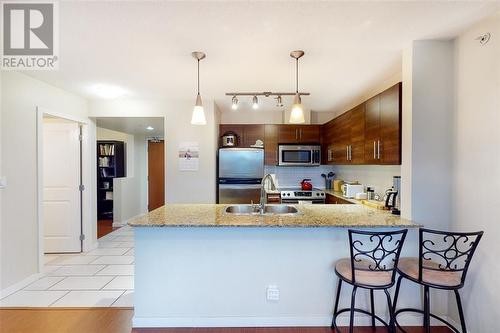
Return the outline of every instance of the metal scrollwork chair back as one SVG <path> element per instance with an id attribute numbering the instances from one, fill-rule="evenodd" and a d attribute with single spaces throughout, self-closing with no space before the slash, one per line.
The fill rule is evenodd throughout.
<path id="1" fill-rule="evenodd" d="M 356 284 L 356 270 L 361 271 L 382 271 L 392 273 L 391 281 L 390 285 L 394 284 L 397 265 L 407 232 L 407 230 L 402 230 L 386 232 L 356 231 L 354 230 L 349 230 L 349 237 L 351 260 L 352 281 Z"/>
<path id="2" fill-rule="evenodd" d="M 474 253 L 483 234 L 483 231 L 466 233 L 441 231 L 420 228 L 419 233 L 419 269 L 418 280 L 422 282 L 423 270 L 456 272 L 461 274 L 461 287 L 464 283 L 468 268 Z"/>

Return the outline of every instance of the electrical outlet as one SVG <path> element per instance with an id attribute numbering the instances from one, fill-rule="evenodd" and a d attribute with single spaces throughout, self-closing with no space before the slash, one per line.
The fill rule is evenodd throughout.
<path id="1" fill-rule="evenodd" d="M 269 301 L 279 301 L 280 295 L 280 293 L 278 287 L 275 285 L 269 285 L 267 288 L 266 293 L 268 302 Z"/>

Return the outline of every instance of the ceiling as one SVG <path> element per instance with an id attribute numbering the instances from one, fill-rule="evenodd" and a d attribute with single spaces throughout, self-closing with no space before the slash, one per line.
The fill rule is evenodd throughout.
<path id="1" fill-rule="evenodd" d="M 201 50 L 207 53 L 207 58 L 201 62 L 201 92 L 204 99 L 214 99 L 223 111 L 230 110 L 231 97 L 225 96 L 226 91 L 294 91 L 294 61 L 289 55 L 291 50 L 302 49 L 306 52 L 300 63 L 300 90 L 310 92 L 311 96 L 302 98 L 305 107 L 317 111 L 337 111 L 374 87 L 380 82 L 401 73 L 401 52 L 412 40 L 427 39 L 450 39 L 479 19 L 499 10 L 499 2 L 464 1 L 376 2 L 320 2 L 206 1 L 165 2 L 159 1 L 106 1 L 102 2 L 82 1 L 61 1 L 60 6 L 60 71 L 34 71 L 27 74 L 62 88 L 92 99 L 97 97 L 90 89 L 93 84 L 110 84 L 122 88 L 126 93 L 120 98 L 147 98 L 190 99 L 194 102 L 196 91 L 196 62 L 190 55 L 193 50 Z M 269 97 L 260 110 L 279 110 Z M 240 110 L 250 109 L 250 98 L 243 100 Z M 285 107 L 290 106 L 291 98 L 285 98 Z"/>
<path id="2" fill-rule="evenodd" d="M 107 129 L 125 133 L 132 135 L 144 135 L 148 137 L 164 137 L 164 118 L 160 117 L 98 117 L 96 120 L 96 126 Z M 147 130 L 148 125 L 149 126 L 153 127 L 153 130 Z"/>

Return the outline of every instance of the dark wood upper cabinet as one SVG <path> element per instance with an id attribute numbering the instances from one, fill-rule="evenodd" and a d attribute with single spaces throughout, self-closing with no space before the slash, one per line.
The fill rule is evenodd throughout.
<path id="1" fill-rule="evenodd" d="M 335 132 L 332 145 L 333 149 L 332 153 L 333 155 L 332 164 L 349 164 L 348 153 L 350 142 L 350 113 L 346 112 L 335 119 L 334 128 Z"/>
<path id="2" fill-rule="evenodd" d="M 278 134 L 278 142 L 281 144 L 318 144 L 320 141 L 320 125 L 279 125 Z"/>
<path id="3" fill-rule="evenodd" d="M 350 136 L 349 159 L 349 163 L 354 164 L 363 164 L 365 161 L 364 157 L 365 153 L 365 103 L 359 105 L 350 111 L 349 110 L 350 116 L 349 120 Z"/>
<path id="4" fill-rule="evenodd" d="M 219 127 L 219 136 L 221 136 L 227 132 L 234 132 L 238 137 L 238 147 L 243 147 L 248 148 L 255 144 L 256 140 L 265 140 L 264 125 L 258 124 L 248 124 L 250 125 L 242 124 L 220 124 Z"/>
<path id="5" fill-rule="evenodd" d="M 264 141 L 265 161 L 265 165 L 278 165 L 278 125 L 264 125 L 265 132 Z"/>
<path id="6" fill-rule="evenodd" d="M 399 83 L 323 125 L 321 130 L 323 150 L 323 163 L 328 164 L 381 164 L 394 165 L 401 164 L 401 83 Z"/>
<path id="7" fill-rule="evenodd" d="M 260 140 L 264 142 L 265 138 L 265 134 L 264 125 L 257 124 L 257 125 L 251 124 L 253 125 L 245 125 L 243 128 L 243 138 L 241 146 L 244 147 L 250 147 L 255 144 L 257 140 Z"/>
<path id="8" fill-rule="evenodd" d="M 378 143 L 380 139 L 380 95 L 377 95 L 365 102 L 365 144 L 364 142 L 365 150 L 365 164 L 378 164 Z"/>
<path id="9" fill-rule="evenodd" d="M 402 107 L 401 102 L 402 84 L 399 83 L 380 94 L 380 141 L 379 158 L 380 164 L 386 164 L 390 165 L 397 164 L 401 164 L 401 111 Z"/>

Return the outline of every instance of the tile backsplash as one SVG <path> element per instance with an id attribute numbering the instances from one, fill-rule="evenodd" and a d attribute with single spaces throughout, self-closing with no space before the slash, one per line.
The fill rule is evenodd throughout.
<path id="1" fill-rule="evenodd" d="M 276 174 L 276 178 L 278 182 L 278 187 L 289 187 L 300 186 L 300 182 L 306 178 L 310 178 L 314 188 L 325 188 L 325 183 L 324 178 L 320 177 L 322 173 L 327 174 L 331 171 L 336 172 L 333 170 L 333 166 L 324 165 L 316 167 L 287 167 L 269 166 L 265 166 L 265 173 L 272 173 Z"/>
<path id="2" fill-rule="evenodd" d="M 348 181 L 357 181 L 366 186 L 374 186 L 375 192 L 383 195 L 386 189 L 392 187 L 393 176 L 398 176 L 402 173 L 400 166 L 383 166 L 361 165 L 338 166 L 324 165 L 317 167 L 289 167 L 265 166 L 265 173 L 275 173 L 279 187 L 287 187 L 300 186 L 300 182 L 305 178 L 310 178 L 314 187 L 319 188 L 325 188 L 325 182 L 321 175 L 322 173 L 327 174 L 332 170 L 336 175 L 335 179 L 340 179 Z"/>

